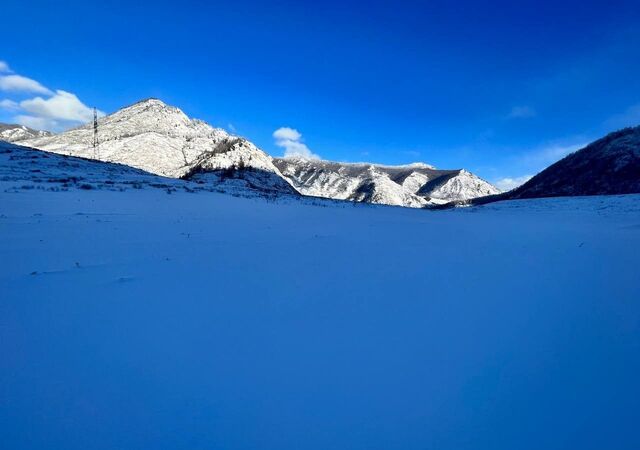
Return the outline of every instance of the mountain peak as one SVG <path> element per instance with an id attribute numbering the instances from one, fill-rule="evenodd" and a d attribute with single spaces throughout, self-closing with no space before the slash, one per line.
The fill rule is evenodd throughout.
<path id="1" fill-rule="evenodd" d="M 138 101 L 129 106 L 130 107 L 139 106 L 155 106 L 166 107 L 170 105 L 168 105 L 160 99 L 152 97 L 150 97 Z M 125 107 L 124 109 L 129 108 Z"/>
<path id="2" fill-rule="evenodd" d="M 27 146 L 58 153 L 124 164 L 162 176 L 178 178 L 205 171 L 213 172 L 238 168 L 251 169 L 280 176 L 268 155 L 243 139 L 231 136 L 224 130 L 212 127 L 203 121 L 192 119 L 177 107 L 171 106 L 156 98 L 149 98 L 130 105 L 100 119 L 97 130 L 98 146 L 94 148 L 94 131 L 92 123 L 51 137 L 28 140 Z"/>
<path id="3" fill-rule="evenodd" d="M 120 109 L 109 116 L 125 114 L 132 114 L 150 111 L 160 111 L 167 110 L 184 114 L 179 108 L 172 106 L 167 104 L 161 100 L 156 98 L 147 98 L 134 103 L 130 105 Z"/>
<path id="4" fill-rule="evenodd" d="M 189 117 L 177 107 L 171 106 L 156 98 L 146 98 L 99 119 L 97 133 L 98 146 L 94 148 L 94 129 L 91 123 L 54 136 L 31 139 L 24 143 L 32 147 L 63 154 L 124 164 L 166 177 L 183 178 L 196 178 L 202 182 L 214 182 L 218 173 L 224 173 L 223 178 L 228 176 L 227 172 L 239 171 L 252 178 L 251 183 L 286 192 L 293 186 L 302 194 L 329 198 L 416 207 L 449 200 L 470 198 L 497 192 L 493 187 L 473 176 L 464 176 L 467 172 L 440 170 L 421 162 L 395 166 L 370 163 L 343 163 L 298 157 L 274 159 L 245 139 L 230 135 L 225 131 Z"/>

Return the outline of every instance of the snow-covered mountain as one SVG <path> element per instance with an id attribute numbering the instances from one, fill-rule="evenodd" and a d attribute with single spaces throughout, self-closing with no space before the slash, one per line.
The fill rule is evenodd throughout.
<path id="1" fill-rule="evenodd" d="M 291 193 L 296 192 L 274 166 L 270 156 L 245 139 L 231 135 L 222 129 L 214 128 L 202 121 L 188 118 L 180 109 L 167 105 L 158 99 L 146 99 L 98 120 L 98 148 L 93 148 L 94 129 L 91 123 L 56 135 L 21 141 L 22 145 L 61 154 L 123 164 L 162 176 L 176 178 L 197 177 L 202 181 L 218 182 L 220 177 L 239 176 L 264 189 Z"/>
<path id="2" fill-rule="evenodd" d="M 465 170 L 439 170 L 429 165 L 422 163 L 394 166 L 380 165 L 364 163 L 343 163 L 297 158 L 275 158 L 274 163 L 291 182 L 298 191 L 305 195 L 402 206 L 419 207 L 431 204 L 437 204 L 457 200 L 465 200 L 477 197 L 500 193 L 497 189 L 485 181 Z"/>
<path id="3" fill-rule="evenodd" d="M 421 163 L 398 166 L 388 166 L 372 164 L 351 164 L 295 158 L 273 158 L 244 138 L 231 135 L 222 129 L 212 127 L 203 121 L 191 119 L 179 109 L 168 105 L 157 99 L 146 99 L 98 120 L 98 146 L 94 149 L 94 131 L 91 123 L 56 135 L 44 135 L 20 141 L 22 145 L 61 154 L 123 164 L 165 177 L 194 179 L 201 183 L 218 183 L 231 177 L 243 179 L 250 187 L 276 193 L 297 194 L 343 200 L 412 207 L 420 207 L 499 193 L 497 189 L 469 172 L 462 170 L 438 170 L 431 166 Z"/>
<path id="4" fill-rule="evenodd" d="M 84 190 L 99 191 L 158 190 L 165 191 L 169 194 L 176 192 L 201 193 L 221 193 L 230 194 L 236 197 L 287 198 L 286 193 L 299 197 L 299 193 L 289 186 L 289 192 L 283 186 L 278 189 L 259 183 L 267 172 L 249 170 L 242 177 L 234 171 L 217 171 L 194 173 L 181 179 L 164 177 L 125 165 L 53 153 L 2 141 L 0 141 L 0 191 L 9 192 L 23 192 L 32 190 L 51 191 L 57 192 L 62 191 Z"/>
<path id="5" fill-rule="evenodd" d="M 11 124 L 4 124 L 0 123 L 0 141 L 13 142 L 17 142 L 40 137 L 50 136 L 51 132 L 36 130 L 23 125 Z"/>

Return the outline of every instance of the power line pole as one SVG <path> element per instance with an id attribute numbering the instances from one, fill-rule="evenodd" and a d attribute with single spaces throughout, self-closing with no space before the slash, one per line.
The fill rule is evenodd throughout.
<path id="1" fill-rule="evenodd" d="M 99 144 L 98 139 L 98 128 L 97 111 L 95 107 L 93 109 L 93 143 L 94 159 L 99 159 L 99 155 L 98 148 Z"/>

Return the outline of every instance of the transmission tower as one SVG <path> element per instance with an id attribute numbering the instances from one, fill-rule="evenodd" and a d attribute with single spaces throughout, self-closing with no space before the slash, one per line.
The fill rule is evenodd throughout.
<path id="1" fill-rule="evenodd" d="M 99 146 L 98 137 L 98 128 L 97 111 L 95 107 L 93 109 L 93 145 L 94 159 L 99 159 L 98 146 Z"/>

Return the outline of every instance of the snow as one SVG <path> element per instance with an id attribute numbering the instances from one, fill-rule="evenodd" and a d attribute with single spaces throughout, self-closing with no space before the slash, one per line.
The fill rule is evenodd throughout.
<path id="1" fill-rule="evenodd" d="M 29 183 L 26 164 L 21 180 L 5 175 L 0 184 L 0 428 L 4 449 L 214 448 L 218 449 L 439 448 L 472 449 L 639 448 L 638 418 L 640 355 L 640 288 L 637 259 L 640 248 L 640 196 L 521 200 L 447 211 L 405 209 L 298 199 L 239 198 L 213 192 L 167 192 L 147 186 L 122 192 L 97 187 L 86 191 L 70 183 L 67 191 L 49 192 L 44 181 L 30 183 L 41 189 L 15 189 Z M 119 175 L 161 178 L 138 172 Z M 57 168 L 66 160 L 51 154 Z"/>
<path id="2" fill-rule="evenodd" d="M 345 163 L 299 158 L 274 158 L 274 164 L 299 192 L 303 195 L 381 204 L 419 208 L 429 205 L 446 203 L 451 201 L 464 200 L 499 193 L 497 189 L 485 181 L 465 170 L 438 170 L 424 163 L 417 163 L 395 166 L 364 163 Z"/>
<path id="3" fill-rule="evenodd" d="M 441 184 L 436 184 L 436 188 L 423 190 L 426 184 L 418 190 L 418 195 L 429 195 L 433 200 L 454 201 L 462 201 L 485 196 L 499 194 L 499 190 L 485 181 L 473 174 L 465 170 L 460 170 L 455 176 L 448 178 Z"/>
<path id="4" fill-rule="evenodd" d="M 268 171 L 282 178 L 279 172 L 272 163 L 271 157 L 246 140 L 230 135 L 222 129 L 214 128 L 199 120 L 189 118 L 180 109 L 167 105 L 156 99 L 147 99 L 120 110 L 99 120 L 99 145 L 96 153 L 93 147 L 93 125 L 89 124 L 57 135 L 24 141 L 22 145 L 57 153 L 123 164 L 166 177 L 178 178 L 198 170 L 215 170 L 237 167 L 240 163 L 243 167 L 263 171 Z"/>
<path id="5" fill-rule="evenodd" d="M 10 192 L 18 192 L 34 189 L 49 191 L 66 191 L 80 188 L 85 190 L 98 189 L 117 191 L 148 188 L 165 190 L 170 193 L 178 190 L 191 193 L 204 192 L 221 192 L 236 196 L 269 198 L 276 197 L 282 198 L 299 197 L 298 193 L 280 177 L 270 172 L 250 168 L 242 171 L 213 171 L 205 169 L 192 173 L 185 179 L 175 179 L 156 175 L 124 165 L 104 162 L 56 154 L 8 143 L 0 142 L 0 180 L 5 191 Z"/>
<path id="6" fill-rule="evenodd" d="M 157 99 L 145 99 L 98 120 L 98 149 L 93 149 L 94 131 L 92 123 L 57 135 L 21 140 L 22 145 L 50 152 L 126 165 L 165 177 L 184 178 L 194 173 L 229 170 L 248 169 L 261 173 L 256 179 L 269 190 L 279 190 L 287 196 L 294 189 L 303 195 L 353 201 L 420 208 L 428 205 L 467 199 L 498 192 L 492 185 L 465 171 L 437 170 L 432 166 L 422 163 L 393 166 L 364 163 L 339 163 L 299 158 L 274 159 L 248 140 L 228 134 L 225 130 L 213 127 L 202 121 L 189 118 L 184 112 Z M 447 185 L 433 192 L 425 188 L 432 185 L 440 187 L 448 179 Z"/>
<path id="7" fill-rule="evenodd" d="M 38 137 L 42 137 L 50 135 L 50 133 L 46 131 L 42 131 L 34 130 L 23 125 L 9 124 L 0 124 L 0 141 L 15 142 L 22 141 L 28 139 L 32 139 Z"/>

